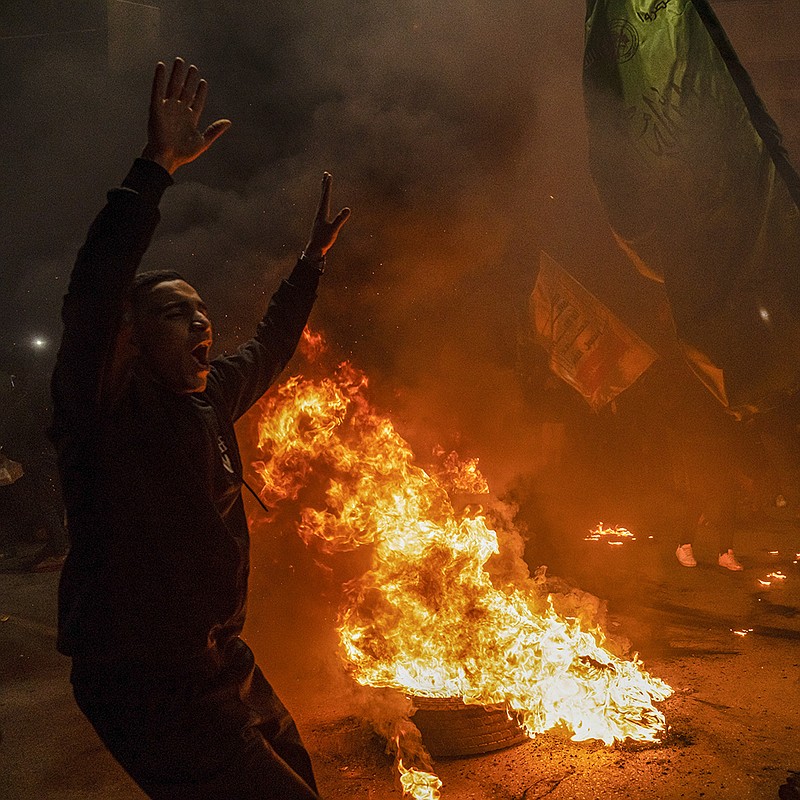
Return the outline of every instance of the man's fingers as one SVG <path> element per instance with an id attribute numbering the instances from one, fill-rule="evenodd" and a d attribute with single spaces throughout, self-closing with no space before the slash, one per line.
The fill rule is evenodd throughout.
<path id="1" fill-rule="evenodd" d="M 317 218 L 323 221 L 327 221 L 330 211 L 330 195 L 332 179 L 332 175 L 324 171 L 322 181 L 322 189 L 319 206 L 317 212 Z"/>
<path id="2" fill-rule="evenodd" d="M 180 97 L 180 93 L 182 89 L 184 81 L 184 71 L 185 63 L 182 58 L 178 57 L 174 61 L 168 85 L 164 97 L 167 99 L 176 99 Z"/>
<path id="3" fill-rule="evenodd" d="M 199 71 L 195 65 L 191 65 L 187 73 L 179 99 L 180 101 L 189 105 L 193 102 L 198 86 L 200 80 Z"/>
<path id="4" fill-rule="evenodd" d="M 159 109 L 164 97 L 166 85 L 166 65 L 162 62 L 157 62 L 152 84 L 150 110 L 151 116 Z"/>
<path id="5" fill-rule="evenodd" d="M 348 207 L 344 207 L 337 215 L 331 224 L 331 226 L 334 232 L 334 236 L 336 236 L 341 228 L 350 216 L 352 210 Z"/>
<path id="6" fill-rule="evenodd" d="M 220 119 L 209 125 L 205 130 L 203 134 L 203 138 L 206 149 L 231 126 L 231 121 L 227 119 Z"/>
<path id="7" fill-rule="evenodd" d="M 195 126 L 197 125 L 202 115 L 208 94 L 208 83 L 202 78 L 197 86 L 196 92 L 190 104 L 191 109 Z"/>

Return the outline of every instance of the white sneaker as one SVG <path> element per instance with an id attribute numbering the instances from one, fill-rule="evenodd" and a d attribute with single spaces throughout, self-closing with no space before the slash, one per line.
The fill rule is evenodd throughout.
<path id="1" fill-rule="evenodd" d="M 686 544 L 678 547 L 676 551 L 676 557 L 680 564 L 685 567 L 695 567 L 698 565 L 693 553 L 691 544 Z"/>
<path id="2" fill-rule="evenodd" d="M 732 549 L 728 549 L 727 552 L 720 554 L 718 560 L 718 565 L 732 571 L 742 571 L 743 567 L 737 560 Z"/>

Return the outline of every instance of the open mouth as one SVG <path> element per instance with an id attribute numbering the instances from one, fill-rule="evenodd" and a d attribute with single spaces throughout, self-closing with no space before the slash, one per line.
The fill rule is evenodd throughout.
<path id="1" fill-rule="evenodd" d="M 191 355 L 201 369 L 205 370 L 209 369 L 210 362 L 209 358 L 211 345 L 210 342 L 205 342 L 198 345 L 191 350 Z"/>

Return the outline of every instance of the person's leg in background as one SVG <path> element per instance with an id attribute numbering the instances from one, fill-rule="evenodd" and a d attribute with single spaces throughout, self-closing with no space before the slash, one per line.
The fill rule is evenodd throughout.
<path id="1" fill-rule="evenodd" d="M 45 531 L 46 540 L 44 545 L 34 558 L 30 566 L 31 571 L 41 572 L 58 570 L 63 564 L 69 547 L 67 532 L 64 525 L 64 511 L 56 465 L 53 459 L 44 457 L 31 459 L 26 466 L 32 481 L 34 509 L 37 525 Z"/>

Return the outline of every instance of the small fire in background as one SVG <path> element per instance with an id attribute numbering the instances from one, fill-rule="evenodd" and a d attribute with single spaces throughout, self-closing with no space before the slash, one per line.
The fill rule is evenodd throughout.
<path id="1" fill-rule="evenodd" d="M 749 634 L 753 632 L 754 628 L 749 628 L 747 629 L 731 629 L 732 633 L 743 638 Z"/>
<path id="2" fill-rule="evenodd" d="M 792 564 L 796 564 L 800 563 L 800 552 L 794 554 Z M 780 550 L 770 550 L 766 552 L 771 556 L 775 556 L 776 557 L 780 555 Z M 792 556 L 788 554 L 788 558 L 792 558 Z M 773 559 L 777 561 L 779 559 Z"/>
<path id="3" fill-rule="evenodd" d="M 585 538 L 584 541 L 597 542 L 603 541 L 610 546 L 622 546 L 624 543 L 636 541 L 636 536 L 626 528 L 621 526 L 609 527 L 605 527 L 601 521 Z"/>
<path id="4" fill-rule="evenodd" d="M 600 739 L 607 744 L 626 739 L 656 742 L 665 729 L 664 715 L 653 704 L 672 695 L 670 686 L 647 673 L 635 655 L 631 661 L 614 654 L 602 629 L 557 611 L 559 596 L 547 593 L 543 568 L 531 579 L 508 509 L 483 510 L 484 501 L 456 513 L 450 497 L 489 493 L 476 460 L 466 461 L 440 450 L 437 466 L 425 470 L 416 464 L 414 455 L 389 418 L 374 411 L 366 397 L 367 377 L 345 362 L 331 375 L 316 381 L 294 376 L 266 400 L 257 443 L 264 460 L 255 466 L 262 480 L 262 499 L 273 509 L 288 501 L 300 506 L 299 536 L 327 554 L 369 547 L 371 567 L 347 586 L 338 631 L 342 657 L 349 672 L 358 684 L 398 691 L 407 696 L 461 698 L 468 704 L 504 707 L 530 737 L 560 725 L 572 731 L 574 740 Z M 407 716 L 381 724 L 381 731 L 393 750 L 404 793 L 419 800 L 437 800 L 440 786 L 416 727 Z"/>
<path id="5" fill-rule="evenodd" d="M 785 574 L 779 571 L 775 571 L 770 573 L 762 579 L 758 579 L 758 584 L 765 588 L 771 587 L 777 585 L 783 585 L 783 583 L 787 577 Z"/>

